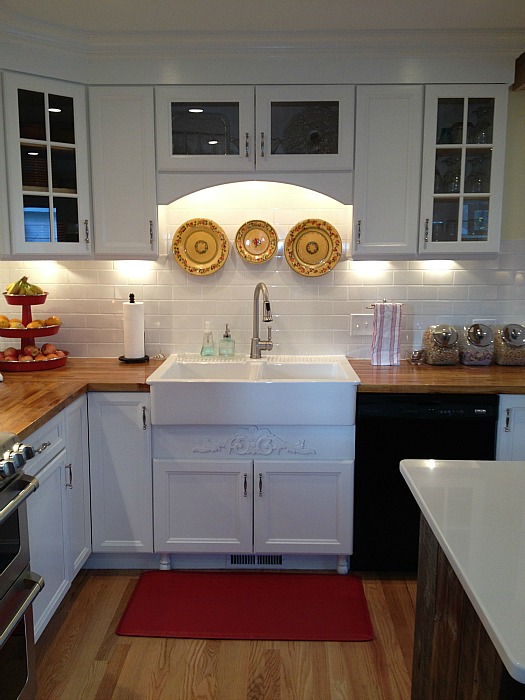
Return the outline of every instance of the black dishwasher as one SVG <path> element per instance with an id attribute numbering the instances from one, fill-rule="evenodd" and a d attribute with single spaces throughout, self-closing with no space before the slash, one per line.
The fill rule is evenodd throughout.
<path id="1" fill-rule="evenodd" d="M 354 544 L 350 567 L 356 571 L 416 571 L 417 567 L 420 512 L 400 472 L 399 464 L 402 459 L 494 459 L 499 399 L 498 395 L 400 394 L 357 394 L 355 477 L 354 498 Z"/>

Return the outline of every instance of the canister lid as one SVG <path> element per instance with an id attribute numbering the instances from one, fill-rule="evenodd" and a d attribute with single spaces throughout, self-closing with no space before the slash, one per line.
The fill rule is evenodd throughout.
<path id="1" fill-rule="evenodd" d="M 485 347 L 490 345 L 493 341 L 493 333 L 490 327 L 484 324 L 476 324 L 471 325 L 467 330 L 467 339 L 472 344 L 479 347 Z"/>
<path id="2" fill-rule="evenodd" d="M 502 328 L 501 333 L 503 340 L 510 345 L 515 346 L 521 346 L 525 345 L 525 329 L 522 325 L 518 324 L 508 324 Z"/>
<path id="3" fill-rule="evenodd" d="M 432 336 L 435 343 L 442 347 L 452 347 L 458 342 L 458 334 L 455 328 L 449 325 L 438 325 L 433 327 L 432 332 Z"/>

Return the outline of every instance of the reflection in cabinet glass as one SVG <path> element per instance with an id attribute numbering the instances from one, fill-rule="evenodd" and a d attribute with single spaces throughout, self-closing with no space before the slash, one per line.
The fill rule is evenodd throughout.
<path id="1" fill-rule="evenodd" d="M 23 194 L 25 242 L 79 242 L 79 226 L 77 198 L 76 154 L 74 146 L 75 132 L 73 105 L 73 98 L 23 89 L 18 89 L 18 107 L 22 185 L 25 193 L 39 191 L 42 195 Z"/>
<path id="2" fill-rule="evenodd" d="M 271 101 L 271 154 L 337 154 L 339 147 L 338 141 L 339 123 L 339 105 L 338 101 L 292 102 Z"/>
<path id="3" fill-rule="evenodd" d="M 171 123 L 172 155 L 201 155 L 205 156 L 222 155 L 238 155 L 240 142 L 239 121 L 239 104 L 235 102 L 171 102 Z"/>

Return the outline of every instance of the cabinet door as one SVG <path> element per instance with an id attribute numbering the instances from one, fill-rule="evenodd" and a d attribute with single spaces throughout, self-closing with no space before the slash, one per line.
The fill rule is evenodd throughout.
<path id="1" fill-rule="evenodd" d="M 425 94 L 424 140 L 420 227 L 420 253 L 445 254 L 494 253 L 499 251 L 508 88 L 504 85 L 427 86 Z"/>
<path id="2" fill-rule="evenodd" d="M 180 87 L 155 87 L 157 139 L 157 164 L 159 171 L 248 171 L 254 169 L 254 88 L 250 86 L 199 86 Z"/>
<path id="3" fill-rule="evenodd" d="M 65 481 L 65 452 L 63 451 L 53 459 L 37 474 L 39 488 L 27 501 L 30 547 L 31 568 L 44 578 L 45 586 L 33 603 L 35 639 L 39 637 L 65 595 L 70 585 L 66 558 L 69 547 L 69 539 Z"/>
<path id="4" fill-rule="evenodd" d="M 177 460 L 155 459 L 153 463 L 154 475 L 155 552 L 205 552 L 252 553 L 252 461 L 216 460 Z"/>
<path id="5" fill-rule="evenodd" d="M 66 482 L 65 487 L 66 491 L 69 525 L 69 550 L 67 554 L 68 575 L 69 579 L 73 580 L 91 553 L 91 520 L 88 439 L 87 404 L 87 396 L 83 396 L 65 409 L 66 433 Z"/>
<path id="6" fill-rule="evenodd" d="M 72 257 L 89 254 L 91 250 L 90 225 L 90 186 L 89 182 L 85 88 L 80 85 L 8 73 L 4 77 L 4 88 L 8 174 L 8 192 L 10 208 L 11 242 L 12 253 L 19 256 L 55 258 Z"/>
<path id="7" fill-rule="evenodd" d="M 154 121 L 153 87 L 91 87 L 89 91 L 89 101 L 93 182 L 93 202 L 95 253 L 113 257 L 142 258 L 155 258 L 158 254 Z"/>
<path id="8" fill-rule="evenodd" d="M 256 166 L 259 171 L 349 170 L 353 169 L 354 119 L 354 86 L 335 86 L 319 85 L 297 86 L 284 85 L 271 87 L 256 86 Z"/>
<path id="9" fill-rule="evenodd" d="M 357 259 L 374 257 L 389 258 L 397 256 L 414 257 L 417 251 L 419 212 L 419 197 L 421 177 L 421 146 L 423 119 L 423 86 L 357 86 L 354 191 L 354 211 L 353 257 Z"/>
<path id="10" fill-rule="evenodd" d="M 500 395 L 499 417 L 497 431 L 496 459 L 501 460 L 525 460 L 525 395 Z"/>
<path id="11" fill-rule="evenodd" d="M 7 193 L 6 160 L 5 148 L 4 123 L 3 118 L 0 118 L 0 256 L 4 256 L 9 254 L 11 249 L 10 244 Z M 0 82 L 0 116 L 3 116 L 2 86 Z M 0 74 L 0 81 L 2 77 Z"/>
<path id="12" fill-rule="evenodd" d="M 261 553 L 350 554 L 352 550 L 353 506 L 353 460 L 322 461 L 256 461 L 254 467 L 254 552 Z"/>
<path id="13" fill-rule="evenodd" d="M 88 398 L 92 522 L 92 552 L 153 552 L 152 515 L 152 484 L 151 433 L 149 415 L 149 393 L 134 393 L 116 392 L 112 393 L 89 393 Z"/>

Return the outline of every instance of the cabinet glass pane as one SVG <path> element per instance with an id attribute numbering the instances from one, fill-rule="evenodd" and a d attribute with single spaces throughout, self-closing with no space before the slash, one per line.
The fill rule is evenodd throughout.
<path id="1" fill-rule="evenodd" d="M 462 149 L 436 149 L 436 160 L 434 190 L 435 193 L 460 193 L 461 187 Z"/>
<path id="2" fill-rule="evenodd" d="M 459 203 L 459 198 L 444 198 L 434 201 L 434 207 L 432 225 L 432 242 L 458 241 L 458 235 Z"/>
<path id="3" fill-rule="evenodd" d="M 488 240 L 489 197 L 482 198 L 465 199 L 463 205 L 462 227 L 461 238 L 462 241 L 484 241 Z"/>
<path id="4" fill-rule="evenodd" d="M 441 144 L 459 144 L 463 142 L 464 100 L 463 98 L 440 98 L 438 101 L 438 111 L 437 124 L 436 143 Z"/>
<path id="5" fill-rule="evenodd" d="M 51 147 L 52 178 L 53 191 L 58 192 L 77 193 L 76 170 L 76 166 L 75 149 L 60 147 Z"/>
<path id="6" fill-rule="evenodd" d="M 24 195 L 23 199 L 24 211 L 24 229 L 26 242 L 51 242 L 51 222 L 49 204 L 49 198 L 46 196 Z"/>
<path id="7" fill-rule="evenodd" d="M 271 102 L 271 153 L 276 155 L 283 154 L 337 154 L 339 150 L 338 136 L 339 132 L 339 103 L 335 101 L 300 101 L 296 102 Z"/>
<path id="8" fill-rule="evenodd" d="M 48 174 L 47 151 L 46 146 L 38 146 L 22 143 L 20 146 L 20 151 L 22 175 L 22 185 L 24 190 L 29 190 L 48 191 Z"/>
<path id="9" fill-rule="evenodd" d="M 235 102 L 209 102 L 193 103 L 172 102 L 171 107 L 172 135 L 172 155 L 239 155 L 239 104 Z"/>
<path id="10" fill-rule="evenodd" d="M 467 193 L 487 193 L 490 191 L 491 169 L 491 163 L 492 153 L 491 149 L 466 149 L 466 156 L 465 183 L 464 191 Z"/>
<path id="11" fill-rule="evenodd" d="M 77 205 L 77 198 L 53 197 L 54 206 L 55 228 L 57 242 L 64 242 L 75 243 L 79 242 L 78 206 Z"/>
<path id="12" fill-rule="evenodd" d="M 49 113 L 50 135 L 50 140 L 56 142 L 71 143 L 75 142 L 73 99 L 69 97 L 49 94 Z"/>
<path id="13" fill-rule="evenodd" d="M 495 102 L 494 98 L 472 98 L 468 100 L 468 125 L 469 125 L 467 137 L 468 143 L 477 144 L 487 144 L 493 142 L 493 129 Z"/>
<path id="14" fill-rule="evenodd" d="M 44 94 L 40 92 L 18 89 L 18 101 L 19 123 L 20 138 L 27 139 L 42 140 L 46 140 L 45 105 Z"/>

